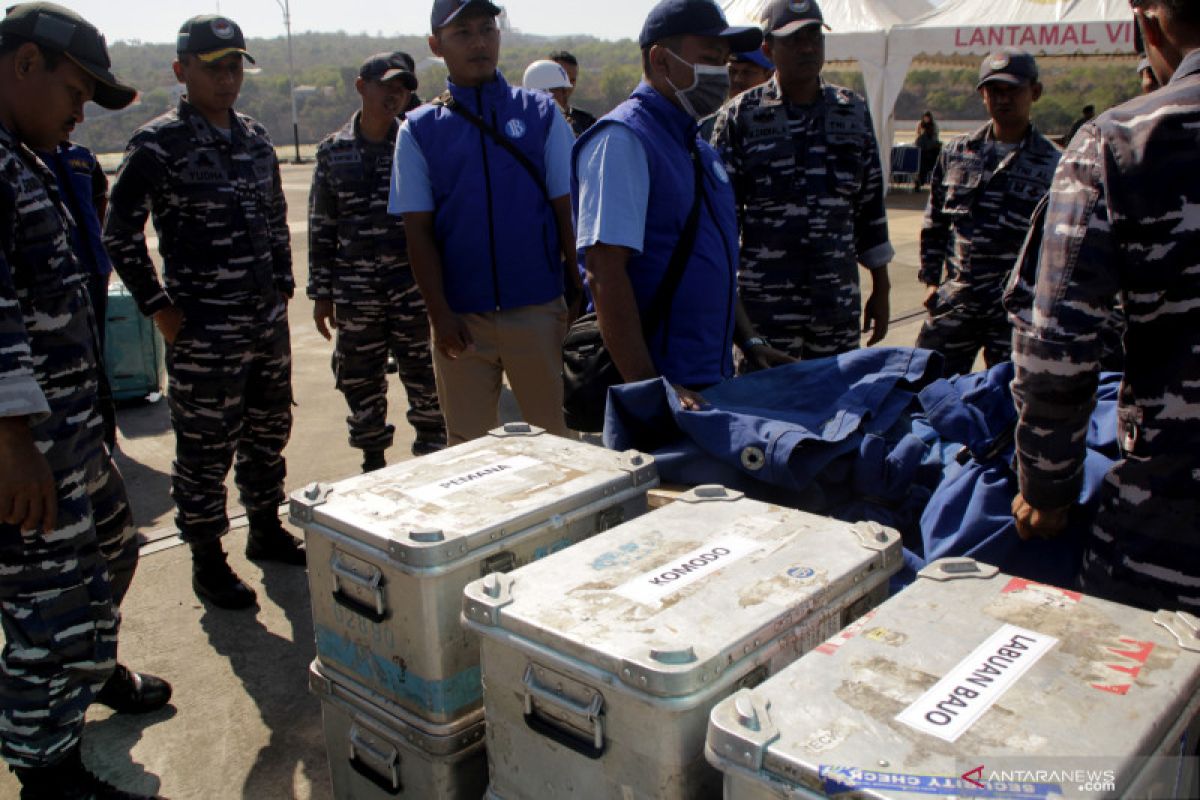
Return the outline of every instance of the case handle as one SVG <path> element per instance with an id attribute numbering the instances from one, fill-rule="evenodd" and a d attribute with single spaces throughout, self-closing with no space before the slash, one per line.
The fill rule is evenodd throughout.
<path id="1" fill-rule="evenodd" d="M 581 703 L 540 686 L 531 665 L 526 668 L 523 679 L 524 689 L 524 718 L 527 725 L 533 731 L 590 759 L 600 759 L 606 750 L 603 715 L 604 700 L 600 692 L 595 692 L 587 706 Z"/>
<path id="2" fill-rule="evenodd" d="M 384 582 L 382 570 L 368 563 L 369 574 L 364 576 L 342 561 L 340 554 L 335 553 L 331 563 L 331 568 L 333 575 L 333 598 L 335 602 L 352 612 L 375 623 L 380 623 L 387 619 L 388 615 L 383 586 Z M 366 594 L 371 602 L 366 602 L 354 595 L 358 593 Z"/>
<path id="3" fill-rule="evenodd" d="M 399 795 L 403 788 L 400 775 L 400 755 L 397 749 L 389 745 L 386 750 L 376 746 L 366 737 L 356 721 L 351 727 L 349 734 L 349 764 L 354 771 L 387 793 L 393 795 Z"/>

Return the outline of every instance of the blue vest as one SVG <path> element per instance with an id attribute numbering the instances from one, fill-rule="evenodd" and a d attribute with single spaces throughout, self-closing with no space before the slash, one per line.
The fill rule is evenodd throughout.
<path id="1" fill-rule="evenodd" d="M 445 107 L 425 105 L 407 115 L 408 123 L 427 162 L 434 201 L 435 235 L 441 252 L 445 297 L 456 313 L 481 313 L 549 302 L 563 294 L 563 271 L 556 216 L 532 176 L 513 155 L 458 114 Z M 557 110 L 550 96 L 510 87 L 497 71 L 495 80 L 477 88 L 462 88 L 448 82 L 450 92 L 461 105 L 482 118 L 521 150 L 540 172 L 545 186 L 545 145 Z"/>
<path id="2" fill-rule="evenodd" d="M 703 165 L 704 191 L 696 241 L 667 319 L 647 343 L 657 371 L 671 382 L 691 387 L 713 385 L 733 376 L 732 347 L 736 299 L 736 266 L 738 262 L 738 230 L 732 186 L 719 157 L 708 144 L 697 140 L 697 125 L 692 118 L 643 81 L 630 97 L 579 138 L 573 152 L 572 184 L 574 207 L 579 208 L 578 157 L 586 143 L 608 124 L 623 124 L 637 135 L 645 151 L 649 170 L 650 190 L 642 254 L 631 257 L 626 268 L 641 312 L 645 312 L 665 274 L 693 203 L 695 178 L 688 147 L 697 146 Z"/>
<path id="3" fill-rule="evenodd" d="M 74 223 L 71 227 L 72 248 L 89 274 L 108 275 L 112 270 L 112 264 L 103 245 L 101 233 L 102 223 L 93 202 L 93 170 L 96 166 L 95 156 L 85 147 L 72 143 L 64 143 L 52 152 L 40 152 L 39 155 L 54 173 L 64 202 L 71 214 Z"/>

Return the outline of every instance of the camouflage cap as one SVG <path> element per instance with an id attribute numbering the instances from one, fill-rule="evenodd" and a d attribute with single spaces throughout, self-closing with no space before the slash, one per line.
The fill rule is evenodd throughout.
<path id="1" fill-rule="evenodd" d="M 11 6 L 0 24 L 0 39 L 11 37 L 35 43 L 62 54 L 76 64 L 96 81 L 93 101 L 102 107 L 116 110 L 127 106 L 136 98 L 137 90 L 120 82 L 113 74 L 104 36 L 90 23 L 73 11 L 49 2 L 32 2 Z"/>

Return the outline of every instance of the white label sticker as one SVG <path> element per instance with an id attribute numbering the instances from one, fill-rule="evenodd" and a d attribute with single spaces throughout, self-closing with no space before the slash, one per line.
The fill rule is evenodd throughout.
<path id="1" fill-rule="evenodd" d="M 1046 653 L 1058 643 L 1059 639 L 1011 625 L 1005 625 L 987 639 L 920 698 L 897 716 L 897 720 L 915 729 L 953 743 Z"/>
<path id="2" fill-rule="evenodd" d="M 492 464 L 488 464 L 440 479 L 435 482 L 404 491 L 409 495 L 424 501 L 433 501 L 468 487 L 475 487 L 496 479 L 530 467 L 540 465 L 542 461 L 523 455 L 517 455 Z"/>
<path id="3" fill-rule="evenodd" d="M 760 549 L 762 544 L 756 541 L 739 537 L 727 537 L 707 544 L 672 560 L 617 587 L 614 592 L 637 602 L 652 605 L 685 587 L 705 578 L 728 565 Z"/>

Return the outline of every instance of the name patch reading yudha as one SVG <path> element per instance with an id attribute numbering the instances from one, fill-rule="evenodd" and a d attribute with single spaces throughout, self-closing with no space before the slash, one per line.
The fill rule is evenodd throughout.
<path id="1" fill-rule="evenodd" d="M 540 465 L 542 461 L 523 455 L 518 455 L 500 461 L 471 468 L 460 473 L 442 478 L 434 482 L 406 491 L 410 496 L 427 501 L 433 501 L 466 488 L 472 488 L 492 482 L 502 477 L 530 467 Z"/>
<path id="2" fill-rule="evenodd" d="M 758 550 L 761 546 L 759 542 L 739 537 L 727 537 L 712 542 L 665 563 L 617 587 L 614 592 L 637 602 L 652 605 L 685 587 L 705 578 L 728 565 Z"/>
<path id="3" fill-rule="evenodd" d="M 1056 638 L 1011 625 L 1004 625 L 974 650 L 969 656 L 954 667 L 936 684 L 913 704 L 899 714 L 895 719 L 913 728 L 953 743 L 1046 653 L 1059 642 Z"/>

